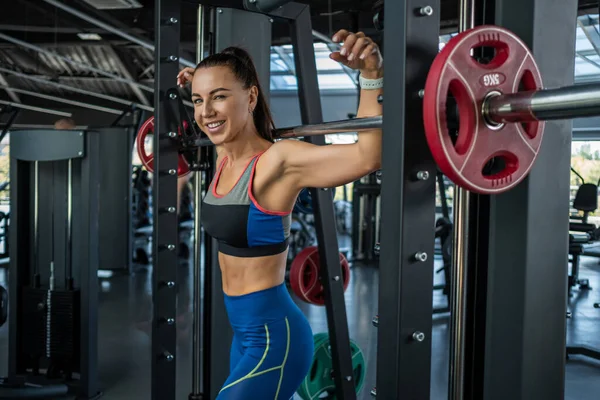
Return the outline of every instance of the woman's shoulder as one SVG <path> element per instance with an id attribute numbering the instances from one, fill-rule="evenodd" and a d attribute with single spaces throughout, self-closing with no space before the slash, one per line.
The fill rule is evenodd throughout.
<path id="1" fill-rule="evenodd" d="M 283 168 L 289 159 L 291 154 L 298 150 L 298 146 L 302 146 L 303 142 L 293 139 L 287 139 L 283 140 L 278 140 L 261 153 L 256 166 L 261 169 L 265 173 L 269 175 L 273 174 L 279 176 L 283 172 Z"/>
<path id="2" fill-rule="evenodd" d="M 260 158 L 262 163 L 266 163 L 274 165 L 279 165 L 285 161 L 289 156 L 290 153 L 293 152 L 296 147 L 297 140 L 284 139 L 286 140 L 279 140 L 274 143 L 266 150 L 262 153 Z"/>
<path id="3" fill-rule="evenodd" d="M 283 139 L 275 142 L 265 153 L 269 152 L 275 156 L 282 158 L 286 158 L 295 151 L 296 151 L 310 145 L 310 144 L 301 140 L 295 139 Z"/>

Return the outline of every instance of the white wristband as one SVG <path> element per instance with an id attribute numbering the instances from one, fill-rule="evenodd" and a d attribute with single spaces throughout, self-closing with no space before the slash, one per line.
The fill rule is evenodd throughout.
<path id="1" fill-rule="evenodd" d="M 359 78 L 359 82 L 361 89 L 366 90 L 372 90 L 379 89 L 383 88 L 383 76 L 382 78 L 374 79 L 369 79 L 365 78 L 360 75 Z"/>

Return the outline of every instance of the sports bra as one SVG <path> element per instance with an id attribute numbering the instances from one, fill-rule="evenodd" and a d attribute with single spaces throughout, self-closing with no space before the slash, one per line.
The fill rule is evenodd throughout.
<path id="1" fill-rule="evenodd" d="M 235 184 L 228 193 L 221 195 L 217 194 L 216 188 L 227 157 L 223 159 L 212 181 L 202 202 L 201 221 L 205 231 L 218 242 L 219 251 L 225 254 L 240 257 L 258 257 L 279 254 L 287 249 L 291 222 L 291 212 L 283 212 L 266 210 L 257 203 L 252 191 L 252 185 L 257 161 L 263 153 L 259 153 L 250 160 Z"/>

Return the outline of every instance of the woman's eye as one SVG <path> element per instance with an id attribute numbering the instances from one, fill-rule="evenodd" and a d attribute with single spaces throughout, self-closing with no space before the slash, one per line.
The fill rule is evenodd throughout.
<path id="1" fill-rule="evenodd" d="M 195 101 L 194 99 L 194 104 L 199 104 L 203 101 L 200 99 L 196 99 Z"/>
<path id="2" fill-rule="evenodd" d="M 222 95 L 218 95 L 214 97 L 216 98 L 214 99 L 223 99 L 226 97 Z"/>

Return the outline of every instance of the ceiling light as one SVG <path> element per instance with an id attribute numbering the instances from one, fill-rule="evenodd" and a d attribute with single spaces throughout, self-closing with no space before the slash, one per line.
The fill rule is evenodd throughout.
<path id="1" fill-rule="evenodd" d="M 102 37 L 99 35 L 95 33 L 78 33 L 77 35 L 80 39 L 85 40 L 102 40 Z"/>

